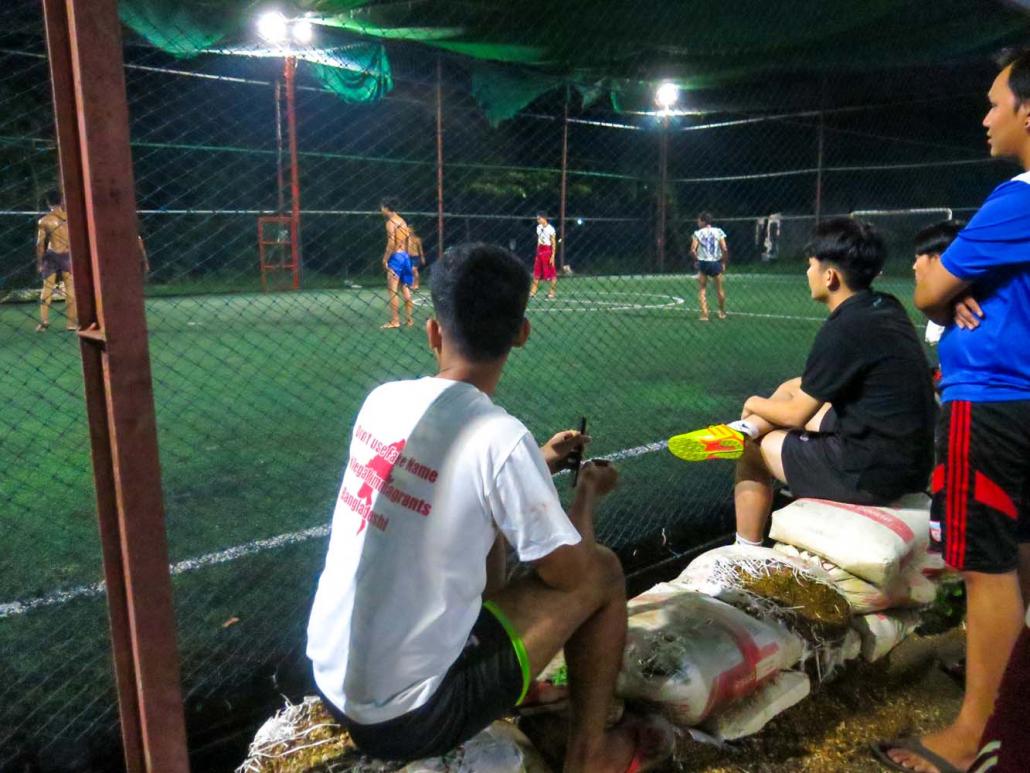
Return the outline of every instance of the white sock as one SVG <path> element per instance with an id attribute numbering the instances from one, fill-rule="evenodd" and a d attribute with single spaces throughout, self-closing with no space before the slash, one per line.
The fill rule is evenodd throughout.
<path id="1" fill-rule="evenodd" d="M 752 439 L 756 439 L 758 435 L 758 429 L 754 425 L 747 421 L 742 419 L 727 424 L 728 427 L 739 431 L 746 435 Z"/>
<path id="2" fill-rule="evenodd" d="M 762 540 L 756 541 L 752 541 L 744 537 L 739 533 L 735 533 L 735 545 L 743 545 L 755 547 L 760 547 L 764 544 Z"/>

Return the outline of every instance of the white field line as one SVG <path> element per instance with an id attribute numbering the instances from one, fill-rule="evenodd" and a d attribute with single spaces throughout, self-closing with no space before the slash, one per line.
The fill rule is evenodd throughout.
<path id="1" fill-rule="evenodd" d="M 272 550 L 329 536 L 330 523 L 297 531 L 285 533 L 274 537 L 252 541 L 178 562 L 170 566 L 170 573 L 175 576 L 199 569 L 226 563 Z M 62 605 L 74 600 L 102 595 L 106 589 L 104 581 L 76 586 L 29 599 L 0 603 L 0 619 L 17 616 L 38 609 Z M 665 449 L 667 444 L 664 440 L 617 451 L 601 458 L 616 461 L 637 457 Z M 567 474 L 568 470 L 557 473 L 559 475 Z"/>

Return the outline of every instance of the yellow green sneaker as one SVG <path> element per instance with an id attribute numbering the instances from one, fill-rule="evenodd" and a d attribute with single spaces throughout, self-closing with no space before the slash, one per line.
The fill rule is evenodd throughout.
<path id="1" fill-rule="evenodd" d="M 741 432 L 722 423 L 672 437 L 668 441 L 669 451 L 675 456 L 683 460 L 692 462 L 713 459 L 737 459 L 743 454 L 745 437 Z"/>

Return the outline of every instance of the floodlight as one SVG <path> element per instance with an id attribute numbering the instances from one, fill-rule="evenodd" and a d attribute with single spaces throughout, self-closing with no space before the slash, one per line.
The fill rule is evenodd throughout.
<path id="1" fill-rule="evenodd" d="M 260 36 L 266 41 L 273 44 L 279 44 L 286 40 L 288 33 L 288 25 L 286 17 L 280 11 L 269 11 L 261 15 L 257 21 L 257 29 Z"/>
<path id="2" fill-rule="evenodd" d="M 309 44 L 313 40 L 314 32 L 314 28 L 311 22 L 305 19 L 301 19 L 294 22 L 291 26 L 292 37 L 297 42 L 303 44 Z"/>
<path id="3" fill-rule="evenodd" d="M 576 224 L 580 226 L 581 226 L 585 223 L 584 222 L 583 218 L 577 218 L 576 220 Z"/>
<path id="4" fill-rule="evenodd" d="M 679 95 L 679 88 L 675 83 L 669 82 L 664 82 L 658 86 L 655 95 L 655 100 L 658 106 L 664 110 L 669 110 L 678 101 Z"/>

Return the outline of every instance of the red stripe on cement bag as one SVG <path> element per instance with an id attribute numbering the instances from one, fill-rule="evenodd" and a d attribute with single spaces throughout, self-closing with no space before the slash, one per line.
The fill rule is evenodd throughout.
<path id="1" fill-rule="evenodd" d="M 758 732 L 771 720 L 808 696 L 811 690 L 811 681 L 806 673 L 793 671 L 784 671 L 777 674 L 751 694 L 731 704 L 705 722 L 704 729 L 713 736 L 722 740 L 733 740 L 752 735 Z"/>
<path id="2" fill-rule="evenodd" d="M 719 707 L 751 693 L 768 678 L 796 663 L 802 656 L 803 642 L 780 626 L 759 621 L 728 605 L 702 594 L 686 591 L 669 584 L 660 584 L 629 603 L 629 625 L 625 655 L 617 690 L 618 696 L 655 702 L 678 725 L 695 725 Z"/>
<path id="3" fill-rule="evenodd" d="M 905 566 L 913 557 L 924 553 L 929 541 L 929 498 L 920 494 L 906 497 L 889 507 L 867 507 L 813 499 L 800 499 L 773 513 L 771 535 L 773 540 L 797 547 L 826 559 L 840 568 L 881 588 L 886 588 L 898 580 Z"/>

